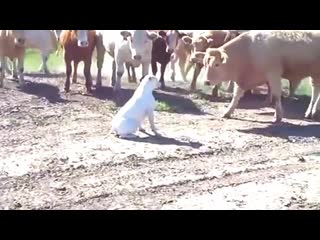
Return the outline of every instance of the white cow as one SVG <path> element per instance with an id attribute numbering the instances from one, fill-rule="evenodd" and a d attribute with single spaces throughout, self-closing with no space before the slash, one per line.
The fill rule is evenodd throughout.
<path id="1" fill-rule="evenodd" d="M 112 57 L 114 58 L 113 66 L 112 83 L 114 91 L 121 90 L 121 79 L 123 75 L 125 68 L 125 64 L 128 63 L 133 67 L 138 67 L 142 64 L 142 75 L 148 75 L 151 62 L 152 40 L 157 37 L 157 34 L 144 30 L 123 31 L 119 30 L 97 30 L 97 34 L 99 38 L 97 45 L 97 63 L 98 67 L 97 86 L 101 86 L 101 69 L 103 64 L 104 54 L 105 50 Z"/>
<path id="2" fill-rule="evenodd" d="M 40 51 L 42 58 L 42 63 L 39 71 L 42 71 L 48 74 L 49 74 L 49 71 L 47 65 L 47 61 L 50 54 L 51 53 L 57 50 L 58 44 L 58 38 L 61 32 L 61 30 L 25 30 L 25 34 L 26 42 L 25 44 L 26 48 L 36 49 Z M 17 71 L 16 64 L 17 63 L 13 62 L 13 68 L 12 72 L 13 76 L 17 76 Z M 9 71 L 7 67 L 6 65 L 7 71 Z"/>

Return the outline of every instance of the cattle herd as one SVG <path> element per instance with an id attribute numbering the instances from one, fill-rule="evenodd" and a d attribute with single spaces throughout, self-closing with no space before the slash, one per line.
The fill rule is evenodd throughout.
<path id="1" fill-rule="evenodd" d="M 157 74 L 157 64 L 160 63 L 160 77 L 161 89 L 166 90 L 164 75 L 168 63 L 171 71 L 171 81 L 176 81 L 176 72 L 175 65 L 178 63 L 183 81 L 187 81 L 187 75 L 190 70 L 194 69 L 190 91 L 196 90 L 199 73 L 203 68 L 206 84 L 214 86 L 211 94 L 216 95 L 218 88 L 222 82 L 229 82 L 228 90 L 233 89 L 233 98 L 223 116 L 227 118 L 231 116 L 245 92 L 264 84 L 268 86 L 268 101 L 273 101 L 275 109 L 274 122 L 280 122 L 283 116 L 281 99 L 282 89 L 281 79 L 287 79 L 290 84 L 290 96 L 292 96 L 303 78 L 309 77 L 312 91 L 310 103 L 305 113 L 305 118 L 319 120 L 320 113 L 320 31 L 288 30 L 253 30 L 249 31 L 231 30 L 205 30 L 196 34 L 190 31 L 176 30 L 132 30 L 128 31 L 102 30 L 0 30 L 0 48 L 1 66 L 0 87 L 4 86 L 5 73 L 9 73 L 19 80 L 20 87 L 24 86 L 24 57 L 26 48 L 38 48 L 41 52 L 43 62 L 40 70 L 49 74 L 47 62 L 50 53 L 63 48 L 66 71 L 65 91 L 70 92 L 70 80 L 73 68 L 72 83 L 77 82 L 77 68 L 79 62 L 84 62 L 84 74 L 87 93 L 92 93 L 93 87 L 91 72 L 92 59 L 95 51 L 97 60 L 97 75 L 95 88 L 99 89 L 102 85 L 102 69 L 106 52 L 113 58 L 112 71 L 112 85 L 115 95 L 120 93 L 123 74 L 127 71 L 129 82 L 137 82 L 135 68 L 142 67 L 142 76 L 149 74 L 150 65 L 153 75 Z M 8 68 L 8 60 L 12 60 L 13 66 L 12 70 Z"/>

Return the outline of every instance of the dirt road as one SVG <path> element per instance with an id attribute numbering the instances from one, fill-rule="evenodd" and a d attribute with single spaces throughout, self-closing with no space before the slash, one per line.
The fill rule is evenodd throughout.
<path id="1" fill-rule="evenodd" d="M 154 94 L 158 100 L 166 102 L 171 108 L 172 112 L 156 112 L 155 118 L 162 137 L 155 137 L 141 133 L 138 140 L 120 140 L 109 134 L 110 122 L 117 108 L 109 88 L 105 88 L 91 96 L 80 94 L 84 90 L 83 79 L 79 84 L 71 86 L 72 91 L 69 95 L 62 92 L 64 80 L 62 74 L 50 77 L 34 76 L 25 77 L 28 82 L 25 90 L 19 90 L 15 81 L 5 80 L 5 88 L 0 90 L 0 209 L 320 209 L 320 123 L 307 121 L 302 118 L 309 99 L 302 99 L 298 101 L 286 99 L 284 103 L 285 118 L 282 124 L 271 125 L 273 109 L 262 107 L 265 96 L 243 99 L 232 120 L 219 118 L 231 98 L 218 99 L 211 101 L 204 95 L 196 94 L 190 95 L 182 89 L 187 87 L 181 83 L 168 83 L 168 91 L 158 91 Z M 126 85 L 127 89 L 122 97 L 122 103 L 131 96 L 134 85 Z"/>

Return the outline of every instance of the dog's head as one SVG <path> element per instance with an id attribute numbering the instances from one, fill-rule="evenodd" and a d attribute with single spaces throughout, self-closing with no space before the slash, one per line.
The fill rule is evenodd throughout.
<path id="1" fill-rule="evenodd" d="M 140 86 L 144 88 L 150 89 L 152 91 L 156 89 L 160 88 L 161 85 L 158 79 L 158 78 L 153 75 L 150 75 L 148 74 L 144 76 L 140 79 Z"/>

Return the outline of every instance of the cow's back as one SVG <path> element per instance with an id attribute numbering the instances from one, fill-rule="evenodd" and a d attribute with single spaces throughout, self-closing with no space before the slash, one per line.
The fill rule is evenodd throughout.
<path id="1" fill-rule="evenodd" d="M 250 36 L 252 43 L 250 46 L 250 55 L 257 66 L 263 68 L 279 66 L 284 76 L 288 75 L 292 76 L 296 74 L 301 75 L 302 78 L 307 74 L 311 74 L 318 71 L 320 63 L 320 31 L 251 31 L 245 35 Z"/>
<path id="2" fill-rule="evenodd" d="M 21 56 L 23 53 L 24 55 L 25 48 L 23 47 L 19 47 L 15 46 L 14 39 L 15 38 L 11 35 L 10 34 L 8 30 L 0 30 L 0 56 L 6 56 L 10 58 L 15 58 Z"/>

